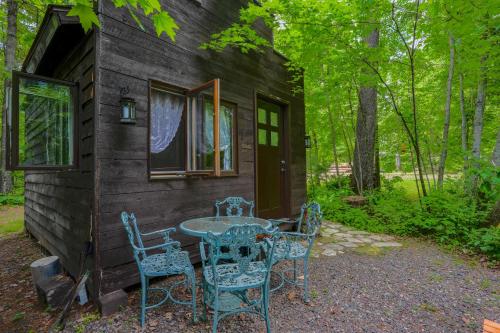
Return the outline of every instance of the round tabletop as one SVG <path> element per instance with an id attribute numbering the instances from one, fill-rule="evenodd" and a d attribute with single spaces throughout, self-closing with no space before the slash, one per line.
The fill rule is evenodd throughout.
<path id="1" fill-rule="evenodd" d="M 186 234 L 197 237 L 204 237 L 209 232 L 217 235 L 221 234 L 231 227 L 235 225 L 256 224 L 260 225 L 265 229 L 269 229 L 272 225 L 270 221 L 255 217 L 222 216 L 218 217 L 204 217 L 187 220 L 181 223 L 180 226 L 181 231 Z"/>

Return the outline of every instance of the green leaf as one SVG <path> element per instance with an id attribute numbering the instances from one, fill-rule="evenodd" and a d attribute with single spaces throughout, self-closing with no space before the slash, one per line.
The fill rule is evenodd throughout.
<path id="1" fill-rule="evenodd" d="M 159 1 L 157 0 L 138 0 L 138 2 L 146 15 L 149 15 L 156 11 L 157 12 L 161 12 L 161 6 Z"/>
<path id="2" fill-rule="evenodd" d="M 97 16 L 94 11 L 91 3 L 85 3 L 79 2 L 73 6 L 71 10 L 66 14 L 69 16 L 78 16 L 81 24 L 85 32 L 87 32 L 91 29 L 93 24 L 100 27 L 100 23 Z"/>
<path id="3" fill-rule="evenodd" d="M 128 2 L 130 1 L 125 0 L 113 0 L 113 3 L 116 8 L 120 8 L 125 6 L 130 3 Z"/>
<path id="4" fill-rule="evenodd" d="M 157 35 L 160 36 L 164 31 L 172 41 L 175 41 L 176 31 L 179 27 L 174 20 L 169 14 L 168 12 L 162 11 L 153 15 L 153 22 Z"/>
<path id="5" fill-rule="evenodd" d="M 128 7 L 129 13 L 136 23 L 140 28 L 141 30 L 145 31 L 145 29 L 142 23 L 138 17 L 136 15 L 133 10 L 129 7 L 129 9 Z"/>

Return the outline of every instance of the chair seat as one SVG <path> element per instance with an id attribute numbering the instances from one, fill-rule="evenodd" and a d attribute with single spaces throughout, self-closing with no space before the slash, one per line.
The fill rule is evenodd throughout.
<path id="1" fill-rule="evenodd" d="M 274 262 L 285 259 L 296 259 L 304 257 L 307 253 L 307 249 L 304 245 L 297 241 L 292 241 L 288 242 L 282 239 L 277 241 L 274 251 Z"/>
<path id="2" fill-rule="evenodd" d="M 216 268 L 217 274 L 219 278 L 218 285 L 219 289 L 224 290 L 228 290 L 245 289 L 258 287 L 265 283 L 266 273 L 266 267 L 264 262 L 260 261 L 250 262 L 250 264 L 246 274 L 240 274 L 238 264 L 225 264 L 217 265 Z M 212 266 L 206 266 L 204 272 L 204 277 L 207 283 L 213 286 L 214 284 L 213 273 Z"/>
<path id="3" fill-rule="evenodd" d="M 189 259 L 188 252 L 184 251 L 174 251 L 168 254 L 164 253 L 156 254 L 147 256 L 144 260 L 141 261 L 141 266 L 143 271 L 145 275 L 150 276 L 159 276 L 179 274 L 191 271 L 193 267 Z"/>

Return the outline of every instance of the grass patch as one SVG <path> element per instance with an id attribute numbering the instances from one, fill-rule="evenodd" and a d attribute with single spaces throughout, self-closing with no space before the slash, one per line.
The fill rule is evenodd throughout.
<path id="1" fill-rule="evenodd" d="M 386 251 L 383 248 L 366 245 L 367 246 L 363 246 L 355 248 L 354 251 L 360 254 L 363 254 L 373 256 L 383 255 Z"/>
<path id="2" fill-rule="evenodd" d="M 438 308 L 432 304 L 425 302 L 419 305 L 419 309 L 422 311 L 425 311 L 430 313 L 434 313 L 438 311 L 440 309 Z"/>
<path id="3" fill-rule="evenodd" d="M 415 180 L 411 179 L 403 179 L 394 186 L 403 190 L 404 190 L 406 197 L 411 200 L 415 202 L 419 200 L 418 190 L 416 186 Z"/>
<path id="4" fill-rule="evenodd" d="M 0 195 L 0 206 L 5 205 L 19 206 L 24 204 L 24 195 L 13 195 L 10 194 L 6 195 Z"/>
<path id="5" fill-rule="evenodd" d="M 22 231 L 24 227 L 24 221 L 23 219 L 20 219 L 16 220 L 10 221 L 4 224 L 0 224 L 0 236 L 5 235 L 16 233 L 18 233 Z"/>
<path id="6" fill-rule="evenodd" d="M 438 274 L 434 273 L 432 273 L 429 277 L 430 281 L 438 283 L 442 282 L 444 279 L 444 277 Z"/>
<path id="7" fill-rule="evenodd" d="M 17 206 L 0 206 L 0 236 L 9 234 L 18 233 L 22 231 L 24 227 L 24 211 L 23 207 Z"/>
<path id="8" fill-rule="evenodd" d="M 491 280 L 487 279 L 482 279 L 484 280 L 481 280 L 480 284 L 480 288 L 483 290 L 489 289 L 490 288 L 492 283 L 491 284 Z"/>

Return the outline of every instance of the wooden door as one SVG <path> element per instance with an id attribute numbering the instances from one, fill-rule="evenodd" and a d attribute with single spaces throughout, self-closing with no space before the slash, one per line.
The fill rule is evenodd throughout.
<path id="1" fill-rule="evenodd" d="M 286 178 L 288 165 L 286 155 L 285 137 L 286 133 L 284 124 L 285 110 L 284 106 L 258 97 L 257 102 L 256 118 L 257 122 L 256 137 L 257 161 L 257 213 L 259 217 L 268 218 L 278 218 L 287 216 L 287 197 L 288 199 Z"/>

